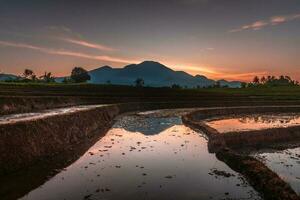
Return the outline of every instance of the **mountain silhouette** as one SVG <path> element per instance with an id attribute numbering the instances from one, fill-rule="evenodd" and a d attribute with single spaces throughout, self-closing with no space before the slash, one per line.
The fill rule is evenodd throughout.
<path id="1" fill-rule="evenodd" d="M 202 75 L 197 75 L 193 76 L 183 71 L 175 71 L 162 64 L 158 62 L 152 61 L 145 61 L 138 64 L 131 64 L 126 66 L 122 68 L 113 68 L 109 66 L 105 66 L 92 70 L 88 72 L 91 77 L 89 83 L 98 84 L 106 84 L 108 83 L 116 85 L 134 85 L 137 78 L 141 78 L 144 80 L 145 86 L 156 87 L 169 87 L 175 84 L 184 87 L 192 88 L 201 87 L 207 87 L 215 85 L 216 81 L 208 78 Z M 226 87 L 236 88 L 241 87 L 241 82 L 237 81 L 227 81 L 222 79 L 218 81 L 221 87 L 228 86 Z M 0 74 L 0 81 L 13 80 L 18 78 L 17 76 L 9 74 Z M 55 78 L 56 82 L 63 82 L 64 77 Z"/>
<path id="2" fill-rule="evenodd" d="M 17 79 L 17 76 L 16 75 L 8 74 L 0 73 L 0 81 L 6 81 L 13 80 Z"/>
<path id="3" fill-rule="evenodd" d="M 91 78 L 90 83 L 103 84 L 107 83 L 125 85 L 133 85 L 135 80 L 138 78 L 142 78 L 145 82 L 145 86 L 160 87 L 167 87 L 171 86 L 175 84 L 185 87 L 193 88 L 194 87 L 206 87 L 214 85 L 216 81 L 209 79 L 203 75 L 199 75 L 193 76 L 183 71 L 175 71 L 160 63 L 152 61 L 145 61 L 139 64 L 132 64 L 128 65 L 123 68 L 113 68 L 109 66 L 105 66 L 89 71 Z M 230 82 L 223 80 L 221 86 L 236 87 L 240 87 L 240 82 L 235 82 L 235 85 Z"/>

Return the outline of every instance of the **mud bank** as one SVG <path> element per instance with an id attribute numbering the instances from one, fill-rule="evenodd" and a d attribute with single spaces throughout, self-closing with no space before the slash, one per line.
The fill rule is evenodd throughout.
<path id="1" fill-rule="evenodd" d="M 235 171 L 241 173 L 255 189 L 263 195 L 264 199 L 271 200 L 283 200 L 281 199 L 290 200 L 299 200 L 300 198 L 296 193 L 291 187 L 291 186 L 284 181 L 275 173 L 266 166 L 261 162 L 254 158 L 246 155 L 241 155 L 233 151 L 229 150 L 222 150 L 216 153 L 217 158 L 227 164 L 231 168 Z"/>
<path id="2" fill-rule="evenodd" d="M 97 131 L 98 136 L 105 133 L 107 129 L 111 126 L 113 118 L 119 114 L 119 110 L 118 106 L 111 105 L 72 113 L 68 113 L 35 120 L 23 121 L 15 123 L 2 124 L 0 127 L 1 138 L 0 136 L 0 175 L 6 174 L 31 165 L 36 162 L 42 159 L 46 159 L 62 152 L 71 151 L 80 143 L 84 142 L 88 139 L 94 137 Z"/>
<path id="3" fill-rule="evenodd" d="M 18 96 L 14 96 L 14 93 L 8 96 L 0 96 L 0 116 L 10 114 L 32 112 L 36 111 L 80 105 L 105 104 L 118 104 L 122 103 L 129 104 L 147 104 L 152 106 L 157 105 L 161 105 L 165 107 L 154 106 L 157 108 L 173 108 L 196 107 L 237 106 L 247 106 L 270 105 L 295 105 L 299 104 L 299 101 L 291 100 L 272 100 L 256 98 L 224 96 L 211 96 L 208 94 L 204 94 L 195 97 L 193 96 L 183 97 L 179 94 L 168 96 L 168 91 L 166 94 L 162 93 L 155 96 L 146 96 L 150 94 L 129 94 L 123 97 L 120 93 L 110 96 L 105 96 L 106 92 L 101 96 L 96 96 L 99 94 L 89 95 L 77 95 L 73 94 L 65 95 L 58 95 L 54 92 L 48 92 L 42 95 L 39 93 L 30 94 L 36 96 L 30 96 L 24 95 Z"/>
<path id="4" fill-rule="evenodd" d="M 25 97 L 27 96 L 21 97 L 15 97 L 11 96 L 7 97 L 3 96 L 5 97 L 0 97 L 0 115 L 6 115 L 16 113 L 23 113 L 43 110 L 56 108 L 67 107 L 71 106 L 80 105 L 92 104 L 101 103 L 97 98 L 64 97 L 47 96 L 43 97 Z"/>
<path id="5" fill-rule="evenodd" d="M 0 131 L 1 135 L 0 140 L 0 176 L 9 174 L 33 165 L 37 162 L 44 162 L 64 152 L 72 152 L 80 143 L 84 143 L 91 138 L 103 136 L 111 126 L 115 117 L 120 114 L 133 111 L 142 110 L 183 107 L 187 104 L 154 103 L 125 103 L 123 104 L 117 104 L 83 110 L 77 112 L 67 113 L 29 120 L 20 120 L 13 123 L 8 123 L 0 124 Z"/>
<path id="6" fill-rule="evenodd" d="M 269 129 L 239 133 L 238 132 L 221 134 L 215 129 L 205 124 L 203 120 L 214 117 L 218 117 L 228 115 L 250 114 L 254 113 L 295 112 L 299 112 L 300 108 L 296 106 L 294 107 L 256 107 L 222 108 L 198 110 L 190 113 L 182 117 L 183 122 L 187 125 L 195 129 L 201 130 L 208 136 L 209 140 L 208 147 L 210 152 L 215 152 L 218 159 L 224 162 L 234 170 L 242 174 L 256 190 L 260 192 L 265 199 L 277 199 L 298 200 L 300 198 L 292 188 L 275 173 L 272 171 L 260 161 L 252 157 L 238 153 L 235 148 L 239 148 L 253 146 L 258 147 L 264 145 L 289 141 L 295 141 L 295 139 L 300 139 L 299 127 L 294 127 Z"/>
<path id="7" fill-rule="evenodd" d="M 227 146 L 234 149 L 243 148 L 259 148 L 264 147 L 278 143 L 300 141 L 300 126 L 292 126 L 288 127 L 272 128 L 257 130 L 243 131 L 242 133 L 237 131 L 223 133 L 223 134 L 220 133 L 215 129 L 207 125 L 204 120 L 211 118 L 227 116 L 237 116 L 242 114 L 269 113 L 283 113 L 300 112 L 300 106 L 270 106 L 268 107 L 252 107 L 220 108 L 206 109 L 199 111 L 195 111 L 183 117 L 183 121 L 186 123 L 196 127 L 201 130 L 209 136 L 211 140 L 210 147 L 212 152 L 217 151 L 221 148 Z"/>

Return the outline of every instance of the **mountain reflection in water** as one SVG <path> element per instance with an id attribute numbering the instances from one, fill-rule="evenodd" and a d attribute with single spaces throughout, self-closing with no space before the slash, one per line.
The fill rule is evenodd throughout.
<path id="1" fill-rule="evenodd" d="M 27 200 L 40 199 L 50 200 L 63 199 L 70 199 L 74 200 L 85 199 L 179 199 L 261 199 L 258 195 L 239 174 L 233 171 L 222 162 L 216 159 L 215 155 L 208 153 L 207 146 L 207 141 L 201 134 L 194 131 L 182 124 L 180 117 L 145 117 L 134 115 L 119 118 L 111 130 L 94 145 L 79 159 L 42 185 L 29 193 L 22 198 Z M 230 177 L 225 177 L 212 173 L 216 170 L 220 170 L 229 173 Z"/>

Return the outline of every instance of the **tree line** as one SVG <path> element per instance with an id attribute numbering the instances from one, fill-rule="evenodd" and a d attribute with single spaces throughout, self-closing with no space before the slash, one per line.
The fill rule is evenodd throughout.
<path id="1" fill-rule="evenodd" d="M 24 82 L 28 83 L 32 82 L 37 83 L 55 83 L 58 78 L 54 76 L 53 75 L 51 72 L 46 72 L 41 76 L 37 76 L 32 69 L 25 69 L 22 75 L 16 77 L 16 79 L 14 79 L 6 81 L 7 82 Z M 74 67 L 71 72 L 70 77 L 64 77 L 63 81 L 61 82 L 66 83 L 80 83 L 85 82 L 91 79 L 90 74 L 89 76 L 88 71 L 81 67 Z"/>
<path id="2" fill-rule="evenodd" d="M 261 78 L 257 76 L 254 77 L 252 82 L 248 83 L 243 83 L 242 86 L 243 88 L 248 87 L 268 86 L 272 87 L 279 86 L 299 86 L 299 82 L 295 80 L 294 80 L 289 76 L 288 76 L 281 75 L 277 77 L 273 76 L 262 76 Z"/>
<path id="3" fill-rule="evenodd" d="M 81 67 L 74 67 L 71 72 L 71 73 L 69 77 L 64 77 L 62 81 L 58 81 L 58 77 L 53 76 L 51 72 L 46 72 L 41 76 L 37 76 L 32 69 L 25 69 L 22 75 L 18 76 L 16 79 L 12 79 L 4 82 L 14 82 L 35 83 L 50 83 L 61 82 L 66 84 L 69 83 L 82 83 L 86 82 L 91 79 L 90 75 L 89 75 L 88 71 Z M 145 83 L 143 78 L 137 78 L 134 82 L 133 84 L 137 87 L 144 87 Z M 110 79 L 105 83 L 110 84 L 112 84 L 111 83 Z"/>

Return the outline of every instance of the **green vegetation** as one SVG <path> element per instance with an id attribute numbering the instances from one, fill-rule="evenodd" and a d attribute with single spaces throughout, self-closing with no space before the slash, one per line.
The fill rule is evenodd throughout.
<path id="1" fill-rule="evenodd" d="M 47 84 L 40 82 L 0 82 L 0 95 L 3 94 L 13 95 L 15 93 L 23 95 L 22 90 L 34 93 L 46 94 L 51 92 L 51 95 L 82 95 L 101 96 L 106 94 L 109 95 L 113 94 L 116 95 L 129 95 L 136 93 L 142 93 L 146 96 L 156 96 L 162 94 L 175 94 L 179 96 L 187 96 L 185 95 L 196 97 L 199 95 L 204 96 L 222 96 L 226 95 L 231 96 L 264 96 L 282 98 L 286 96 L 295 97 L 300 97 L 300 87 L 296 85 L 292 86 L 262 87 L 264 86 L 257 87 L 235 88 L 202 88 L 184 89 L 175 85 L 172 86 L 172 88 L 166 87 L 158 88 L 143 86 L 145 87 L 140 87 L 120 85 L 101 84 L 77 83 L 72 83 L 66 84 L 51 82 Z"/>
<path id="2" fill-rule="evenodd" d="M 32 85 L 33 84 L 51 84 L 51 85 L 56 83 L 56 77 L 52 76 L 52 72 L 45 72 L 43 76 L 37 77 L 33 70 L 29 69 L 25 69 L 22 75 L 21 76 L 17 76 L 16 79 L 11 79 L 3 81 L 1 82 L 12 83 L 24 83 Z M 62 83 L 66 84 L 79 83 L 83 83 L 89 80 L 90 80 L 90 76 L 88 73 L 88 71 L 80 67 L 76 67 L 72 70 L 70 78 L 66 78 L 66 76 L 62 81 Z"/>
<path id="3" fill-rule="evenodd" d="M 85 82 L 89 80 L 90 80 L 91 77 L 90 76 L 86 70 L 80 67 L 76 67 L 72 70 L 70 79 L 76 83 L 80 83 Z"/>
<path id="4" fill-rule="evenodd" d="M 252 82 L 247 84 L 247 83 L 242 84 L 242 87 L 270 87 L 287 86 L 299 86 L 299 82 L 295 80 L 292 80 L 291 77 L 282 75 L 277 78 L 274 76 L 266 76 L 268 77 L 263 76 L 260 78 L 257 76 L 254 77 Z"/>

